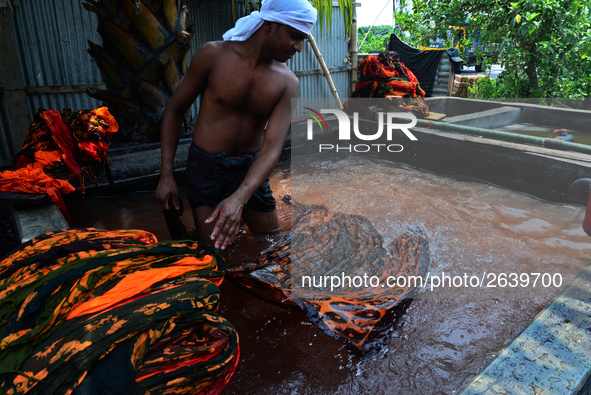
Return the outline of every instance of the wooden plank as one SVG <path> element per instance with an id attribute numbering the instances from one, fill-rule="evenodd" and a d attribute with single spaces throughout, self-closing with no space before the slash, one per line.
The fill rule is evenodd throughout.
<path id="1" fill-rule="evenodd" d="M 428 116 L 423 119 L 438 121 L 445 118 L 446 116 L 446 114 L 433 112 L 429 112 L 429 116 Z"/>
<path id="2" fill-rule="evenodd" d="M 106 90 L 106 84 L 88 84 L 86 85 L 72 85 L 50 86 L 46 86 L 26 87 L 24 91 L 28 94 L 58 94 L 75 93 L 86 92 L 86 88 L 98 89 L 99 90 Z"/>

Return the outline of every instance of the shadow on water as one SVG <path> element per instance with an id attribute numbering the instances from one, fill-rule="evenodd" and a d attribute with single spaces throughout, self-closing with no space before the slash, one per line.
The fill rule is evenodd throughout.
<path id="1" fill-rule="evenodd" d="M 341 343 L 327 336 L 310 323 L 301 311 L 286 309 L 266 302 L 226 280 L 222 285 L 222 297 L 219 311 L 238 329 L 241 350 L 239 367 L 223 393 L 232 394 L 452 394 L 458 391 L 509 343 L 549 301 L 587 265 L 591 244 L 581 228 L 584 207 L 553 204 L 484 183 L 439 176 L 391 163 L 344 160 L 337 163 L 312 161 L 305 164 L 305 172 L 283 165 L 270 179 L 275 196 L 292 193 L 302 202 L 309 204 L 326 203 L 332 211 L 364 215 L 372 222 L 387 244 L 409 227 L 419 226 L 426 230 L 431 250 L 430 275 L 435 276 L 481 276 L 485 273 L 559 273 L 562 280 L 560 287 L 535 287 L 531 284 L 483 290 L 458 287 L 423 289 L 411 304 L 389 344 L 379 353 L 362 360 L 352 358 Z M 89 197 L 69 208 L 76 227 L 137 228 L 153 232 L 161 240 L 170 239 L 160 207 L 152 190 L 116 197 Z M 256 237 L 243 228 L 238 241 L 225 255 L 229 265 L 252 261 L 259 251 L 273 243 L 269 238 Z M 290 211 L 278 199 L 278 210 L 282 225 L 289 229 Z M 190 226 L 192 221 L 188 208 L 183 215 L 183 221 Z"/>

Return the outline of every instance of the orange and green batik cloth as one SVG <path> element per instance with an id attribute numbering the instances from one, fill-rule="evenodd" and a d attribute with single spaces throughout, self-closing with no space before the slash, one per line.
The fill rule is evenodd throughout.
<path id="1" fill-rule="evenodd" d="M 226 271 L 225 262 L 217 249 L 192 241 L 171 241 L 159 243 L 151 233 L 138 230 L 105 231 L 93 229 L 72 229 L 44 234 L 26 243 L 0 263 L 0 391 L 9 394 L 95 394 L 118 393 L 140 394 L 183 393 L 217 394 L 227 383 L 235 370 L 239 355 L 238 336 L 231 324 L 215 312 L 220 296 L 219 286 Z"/>

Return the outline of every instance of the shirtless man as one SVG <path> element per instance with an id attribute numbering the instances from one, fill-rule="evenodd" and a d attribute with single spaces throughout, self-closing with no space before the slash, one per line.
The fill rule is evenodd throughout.
<path id="1" fill-rule="evenodd" d="M 241 217 L 252 232 L 263 233 L 281 230 L 275 210 L 275 202 L 268 184 L 268 177 L 279 159 L 290 122 L 293 98 L 299 97 L 299 81 L 284 63 L 300 50 L 316 19 L 316 11 L 307 0 L 264 0 L 260 11 L 238 20 L 236 27 L 223 35 L 226 41 L 206 43 L 196 52 L 185 75 L 168 104 L 163 116 L 161 134 L 161 174 L 156 194 L 164 209 L 168 209 L 171 200 L 175 208 L 179 209 L 178 187 L 173 177 L 173 161 L 178 144 L 183 116 L 200 94 L 201 100 L 187 163 L 187 196 L 192 208 L 198 239 L 224 249 L 233 241 L 239 230 Z"/>

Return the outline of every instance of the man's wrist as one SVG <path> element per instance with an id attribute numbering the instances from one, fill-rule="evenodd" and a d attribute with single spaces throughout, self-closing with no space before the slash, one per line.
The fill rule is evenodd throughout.
<path id="1" fill-rule="evenodd" d="M 160 175 L 160 179 L 174 179 L 173 172 L 171 171 L 161 171 Z"/>
<path id="2" fill-rule="evenodd" d="M 245 206 L 248 201 L 250 197 L 246 188 L 244 187 L 239 187 L 235 192 L 234 194 L 237 199 L 239 202 L 242 208 Z"/>

